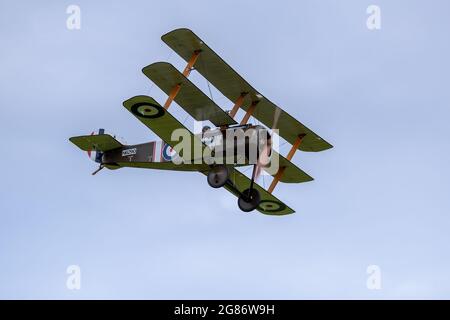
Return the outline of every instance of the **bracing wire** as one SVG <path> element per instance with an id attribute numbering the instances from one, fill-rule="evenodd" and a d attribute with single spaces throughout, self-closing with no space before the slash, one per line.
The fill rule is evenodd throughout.
<path id="1" fill-rule="evenodd" d="M 211 89 L 210 84 L 208 80 L 206 80 L 210 96 L 211 100 L 214 101 L 214 100 Z"/>
<path id="2" fill-rule="evenodd" d="M 182 122 L 183 126 L 185 124 L 189 116 L 189 113 L 188 116 L 187 114 Z"/>
<path id="3" fill-rule="evenodd" d="M 214 99 L 211 88 L 210 83 L 207 79 L 206 76 L 205 78 L 207 85 L 210 97 L 213 102 L 215 102 Z M 205 64 L 205 63 L 202 58 L 201 61 L 202 65 L 205 70 L 206 74 L 208 74 L 209 73 L 206 65 Z"/>

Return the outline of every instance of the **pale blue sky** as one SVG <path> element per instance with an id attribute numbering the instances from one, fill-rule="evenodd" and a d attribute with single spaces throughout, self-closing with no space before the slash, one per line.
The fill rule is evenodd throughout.
<path id="1" fill-rule="evenodd" d="M 0 10 L 1 179 L 0 196 L 0 298 L 151 298 L 213 299 L 218 298 L 450 298 L 449 268 L 450 178 L 448 139 L 450 55 L 448 1 L 364 1 L 308 1 L 1 1 Z M 155 61 L 169 61 L 181 69 L 185 63 L 160 40 L 161 35 L 177 27 L 190 27 L 259 91 L 333 144 L 336 148 L 322 153 L 297 153 L 293 160 L 316 180 L 302 185 L 280 185 L 274 193 L 298 212 L 291 216 L 275 217 L 239 212 L 235 198 L 224 190 L 213 190 L 201 174 L 124 169 L 89 175 L 97 166 L 67 140 L 71 136 L 84 134 L 101 127 L 125 137 L 130 144 L 148 141 L 156 137 L 120 105 L 135 94 L 147 94 L 164 103 L 165 95 L 141 73 L 141 68 Z M 382 30 L 370 32 L 366 27 L 366 7 L 372 3 L 381 6 Z M 72 264 L 81 266 L 82 284 L 80 292 L 66 289 L 66 267 Z M 72 3 L 81 6 L 81 31 L 66 30 L 66 7 Z M 380 265 L 382 273 L 382 290 L 373 291 L 366 289 L 367 265 Z M 226 109 L 233 104 L 213 91 L 214 99 Z M 192 80 L 206 91 L 206 81 L 193 71 Z M 186 114 L 175 104 L 170 111 L 183 122 Z"/>

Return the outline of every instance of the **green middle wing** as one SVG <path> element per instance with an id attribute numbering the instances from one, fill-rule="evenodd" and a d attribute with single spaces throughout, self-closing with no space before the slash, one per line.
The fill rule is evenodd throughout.
<path id="1" fill-rule="evenodd" d="M 284 168 L 284 172 L 280 179 L 281 182 L 288 183 L 300 183 L 307 182 L 315 180 L 301 169 L 281 155 L 274 150 L 271 150 L 271 159 L 278 158 L 279 163 L 278 164 L 278 168 Z M 273 172 L 269 172 L 273 177 L 277 174 Z M 265 169 L 264 167 L 261 168 Z"/>
<path id="2" fill-rule="evenodd" d="M 180 85 L 180 89 L 174 100 L 188 113 L 197 121 L 209 120 L 216 126 L 229 125 L 236 124 L 236 121 L 232 118 L 222 109 L 189 80 L 170 63 L 162 62 L 157 62 L 146 67 L 141 71 L 163 91 L 169 96 L 175 86 Z"/>

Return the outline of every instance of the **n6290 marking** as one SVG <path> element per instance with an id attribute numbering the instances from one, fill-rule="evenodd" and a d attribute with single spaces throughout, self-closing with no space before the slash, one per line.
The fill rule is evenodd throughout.
<path id="1" fill-rule="evenodd" d="M 136 155 L 137 151 L 137 148 L 132 148 L 130 149 L 126 149 L 122 151 L 122 157 L 124 157 L 132 155 Z"/>

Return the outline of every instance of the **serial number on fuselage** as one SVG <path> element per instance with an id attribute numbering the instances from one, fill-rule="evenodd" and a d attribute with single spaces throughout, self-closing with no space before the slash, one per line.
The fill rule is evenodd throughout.
<path id="1" fill-rule="evenodd" d="M 126 149 L 122 151 L 122 155 L 123 157 L 132 155 L 136 155 L 137 151 L 137 148 L 132 148 L 130 149 Z"/>

